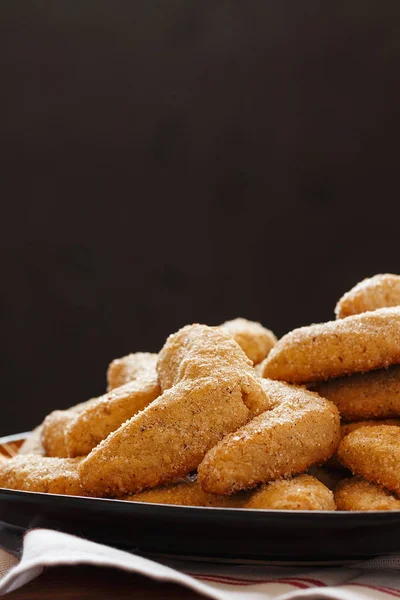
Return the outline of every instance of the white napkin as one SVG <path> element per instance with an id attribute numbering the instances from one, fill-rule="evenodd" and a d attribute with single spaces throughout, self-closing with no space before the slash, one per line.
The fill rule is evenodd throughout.
<path id="1" fill-rule="evenodd" d="M 400 598 L 400 557 L 396 556 L 374 559 L 346 567 L 327 567 L 315 568 L 305 567 L 243 566 L 171 561 L 156 562 L 133 554 L 57 531 L 36 528 L 25 535 L 20 560 L 0 549 L 0 596 L 13 591 L 40 575 L 44 567 L 85 564 L 115 568 L 143 575 L 158 580 L 180 584 L 198 592 L 206 597 L 219 600 L 294 600 L 305 598 L 315 600 L 325 598 L 343 600 L 356 600 Z"/>

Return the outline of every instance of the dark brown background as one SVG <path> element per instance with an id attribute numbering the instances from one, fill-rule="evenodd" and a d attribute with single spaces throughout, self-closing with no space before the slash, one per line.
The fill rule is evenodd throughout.
<path id="1" fill-rule="evenodd" d="M 359 279 L 376 272 L 399 271 L 399 142 L 400 4 L 394 0 L 302 1 L 154 0 L 147 2 L 88 0 L 56 0 L 24 3 L 13 0 L 0 5 L 1 199 L 1 357 L 2 377 L 0 435 L 35 426 L 51 408 L 68 406 L 104 391 L 106 366 L 112 358 L 138 349 L 157 351 L 168 333 L 193 320 L 213 324 L 240 315 L 261 321 L 280 334 L 302 324 L 331 318 L 336 299 Z"/>

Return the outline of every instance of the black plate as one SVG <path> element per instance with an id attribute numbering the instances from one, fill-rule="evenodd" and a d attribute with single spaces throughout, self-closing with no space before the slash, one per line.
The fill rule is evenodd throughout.
<path id="1" fill-rule="evenodd" d="M 103 543 L 149 555 L 158 554 L 222 561 L 231 560 L 242 562 L 305 562 L 314 563 L 358 560 L 380 555 L 400 552 L 400 512 L 354 512 L 284 511 L 188 507 L 126 502 L 117 500 L 76 497 L 0 489 L 0 544 L 13 550 L 20 544 L 20 536 L 24 530 L 36 527 L 47 527 L 75 534 Z M 0 443 L 11 438 L 2 438 Z M 14 435 L 12 439 L 21 439 Z"/>

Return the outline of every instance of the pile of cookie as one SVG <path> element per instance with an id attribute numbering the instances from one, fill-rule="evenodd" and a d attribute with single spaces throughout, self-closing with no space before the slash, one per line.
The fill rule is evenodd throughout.
<path id="1" fill-rule="evenodd" d="M 113 361 L 107 372 L 108 391 L 102 396 L 50 414 L 23 444 L 17 457 L 0 462 L 0 487 L 30 491 L 123 499 L 128 501 L 186 505 L 297 510 L 400 510 L 400 276 L 378 275 L 358 284 L 337 303 L 335 321 L 296 329 L 278 341 L 272 332 L 259 324 L 239 318 L 216 327 L 196 324 L 186 326 L 169 337 L 158 354 L 138 352 Z"/>

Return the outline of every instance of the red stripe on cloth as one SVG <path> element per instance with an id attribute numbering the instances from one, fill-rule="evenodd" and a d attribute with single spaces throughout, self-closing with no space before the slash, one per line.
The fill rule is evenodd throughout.
<path id="1" fill-rule="evenodd" d="M 311 584 L 317 587 L 325 587 L 328 585 L 320 580 L 319 580 L 312 578 L 299 577 L 295 577 L 291 578 L 292 577 L 283 578 L 286 580 L 294 580 L 302 582 L 306 582 Z"/>
<path id="2" fill-rule="evenodd" d="M 205 573 L 201 574 L 189 573 L 186 574 L 195 578 L 212 578 L 216 580 L 223 580 L 227 582 L 232 582 L 232 584 L 239 583 L 246 584 L 250 585 L 257 582 L 256 580 L 236 577 Z"/>
<path id="3" fill-rule="evenodd" d="M 310 586 L 306 583 L 305 583 L 301 580 L 294 579 L 288 578 L 282 578 L 284 579 L 273 580 L 269 580 L 269 583 L 273 583 L 278 582 L 276 583 L 284 584 L 293 585 L 301 589 L 308 589 Z"/>
<path id="4" fill-rule="evenodd" d="M 189 575 L 196 578 L 212 578 L 216 580 L 219 579 L 229 582 L 236 583 L 248 584 L 250 585 L 254 583 L 261 582 L 266 582 L 271 580 L 256 580 L 252 579 L 221 575 L 213 574 L 209 574 L 205 573 L 201 574 L 187 573 Z"/>
<path id="5" fill-rule="evenodd" d="M 382 592 L 395 597 L 400 598 L 400 592 L 394 588 L 377 586 L 372 585 L 368 584 L 354 583 L 347 583 L 346 586 L 358 586 Z"/>
<path id="6" fill-rule="evenodd" d="M 189 575 L 195 577 L 212 577 L 216 579 L 223 579 L 227 581 L 238 582 L 250 584 L 263 583 L 271 582 L 276 581 L 271 579 L 253 579 L 224 575 L 208 574 L 206 573 L 202 574 L 186 573 Z M 275 580 L 278 581 L 295 581 L 309 583 L 315 586 L 320 587 L 326 587 L 326 584 L 320 580 L 314 578 L 300 577 L 282 577 Z"/>
<path id="7" fill-rule="evenodd" d="M 230 580 L 228 581 L 220 577 L 216 577 L 203 575 L 194 575 L 194 574 L 190 576 L 192 576 L 196 579 L 204 581 L 206 581 L 223 584 L 227 585 L 238 586 L 248 586 L 253 584 L 255 582 L 249 583 L 243 582 L 236 580 L 238 581 Z"/>
<path id="8" fill-rule="evenodd" d="M 389 586 L 380 586 L 382 587 L 393 592 L 398 593 L 400 594 L 400 590 L 396 588 L 393 588 Z"/>
<path id="9" fill-rule="evenodd" d="M 227 585 L 238 586 L 247 586 L 263 584 L 270 583 L 291 585 L 300 589 L 307 589 L 311 586 L 302 582 L 294 580 L 283 579 L 261 580 L 241 580 L 230 577 L 214 576 L 210 575 L 188 574 L 189 575 L 200 580 L 208 581 Z"/>
<path id="10" fill-rule="evenodd" d="M 193 577 L 211 577 L 215 579 L 222 579 L 228 581 L 232 581 L 233 583 L 238 582 L 250 584 L 262 583 L 276 581 L 271 579 L 254 579 L 224 575 L 205 573 L 198 574 L 192 573 L 186 573 Z M 293 579 L 297 580 L 302 578 L 293 577 L 289 578 L 283 577 L 285 578 L 277 578 L 277 580 L 288 579 Z"/>

